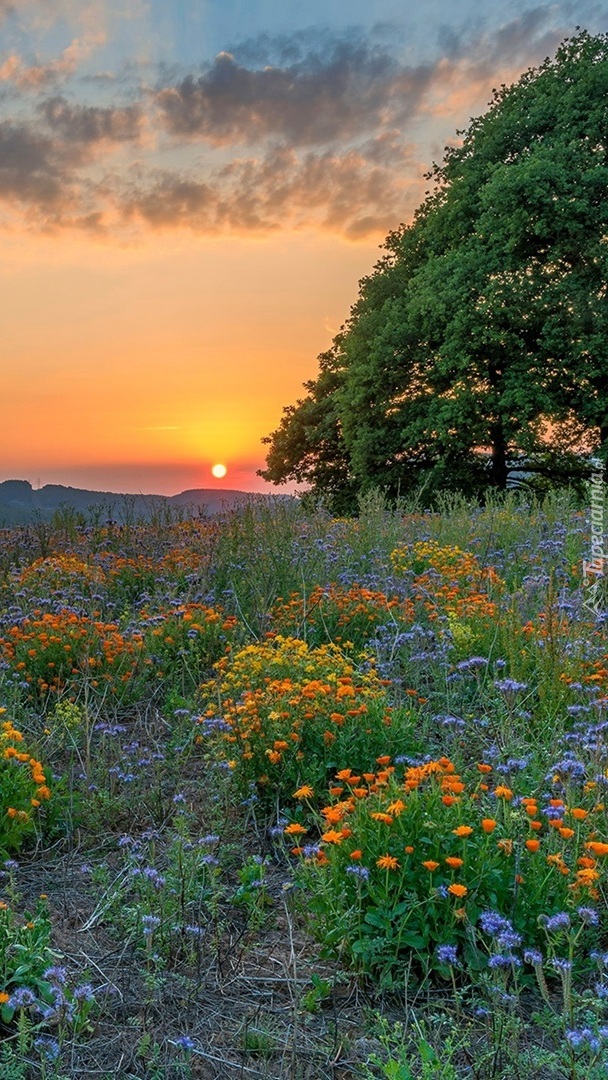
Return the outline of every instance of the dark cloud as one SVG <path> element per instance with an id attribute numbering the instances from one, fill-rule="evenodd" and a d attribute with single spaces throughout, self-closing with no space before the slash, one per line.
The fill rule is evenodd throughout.
<path id="1" fill-rule="evenodd" d="M 140 136 L 144 119 L 143 110 L 137 105 L 125 107 L 107 107 L 74 105 L 61 96 L 54 96 L 41 103 L 38 108 L 40 115 L 56 137 L 60 138 L 68 143 L 93 144 L 104 142 L 124 142 L 137 140 Z"/>
<path id="2" fill-rule="evenodd" d="M 60 201 L 64 177 L 54 154 L 52 142 L 23 125 L 18 125 L 4 122 L 0 124 L 0 198 L 46 207 L 54 206 Z"/>
<path id="3" fill-rule="evenodd" d="M 384 124 L 387 111 L 403 119 L 414 113 L 433 76 L 433 65 L 403 66 L 383 47 L 360 42 L 333 41 L 333 45 L 302 55 L 300 40 L 293 45 L 298 58 L 285 66 L 246 67 L 230 53 L 221 53 L 204 73 L 197 77 L 190 75 L 174 86 L 162 89 L 156 97 L 164 124 L 172 136 L 201 139 L 214 145 L 251 144 L 272 137 L 288 140 L 291 144 L 306 145 L 347 141 Z"/>

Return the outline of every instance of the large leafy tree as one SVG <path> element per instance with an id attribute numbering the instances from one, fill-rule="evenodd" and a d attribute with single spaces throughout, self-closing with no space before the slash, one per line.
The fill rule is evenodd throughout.
<path id="1" fill-rule="evenodd" d="M 268 468 L 261 474 L 275 483 L 294 478 L 339 499 L 378 485 L 393 496 L 422 485 L 476 492 L 490 485 L 504 489 L 516 467 L 564 483 L 584 474 L 585 454 L 608 454 L 608 35 L 593 37 L 582 31 L 539 68 L 527 72 L 515 85 L 496 90 L 486 115 L 472 121 L 459 146 L 447 150 L 443 165 L 433 169 L 434 186 L 410 224 L 389 235 L 382 260 L 360 286 L 359 298 L 330 352 L 322 355 L 319 378 L 306 384 L 308 396 L 286 410 L 280 427 L 269 439 Z"/>

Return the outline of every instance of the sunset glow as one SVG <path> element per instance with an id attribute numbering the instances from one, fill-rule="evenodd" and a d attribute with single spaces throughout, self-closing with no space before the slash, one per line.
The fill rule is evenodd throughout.
<path id="1" fill-rule="evenodd" d="M 542 60 L 575 27 L 566 0 L 542 8 L 527 0 L 512 10 L 489 0 L 481 24 L 472 0 L 403 14 L 390 0 L 274 5 L 238 5 L 232 0 L 177 0 L 172 4 L 92 0 L 49 5 L 41 0 L 0 1 L 0 228 L 2 239 L 0 330 L 3 358 L 0 374 L 0 480 L 15 478 L 108 490 L 174 493 L 225 477 L 216 459 L 230 461 L 230 488 L 274 491 L 255 474 L 265 461 L 262 439 L 278 426 L 283 408 L 296 402 L 357 297 L 357 282 L 371 271 L 386 233 L 411 217 L 429 184 L 424 174 L 470 117 L 485 110 L 492 88 Z M 601 11 L 590 7 L 588 29 L 602 22 Z"/>

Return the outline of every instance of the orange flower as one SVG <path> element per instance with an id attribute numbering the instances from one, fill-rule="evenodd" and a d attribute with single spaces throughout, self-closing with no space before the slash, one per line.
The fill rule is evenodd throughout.
<path id="1" fill-rule="evenodd" d="M 598 880 L 600 876 L 597 870 L 586 868 L 576 872 L 576 879 L 570 888 L 584 887 L 588 887 Z"/>
<path id="2" fill-rule="evenodd" d="M 461 884 L 456 883 L 452 883 L 448 888 L 448 892 L 457 897 L 460 898 L 464 897 L 468 892 L 468 888 Z"/>
<path id="3" fill-rule="evenodd" d="M 338 832 L 332 829 L 322 834 L 322 840 L 328 843 L 340 844 L 344 838 L 342 831 Z"/>
<path id="4" fill-rule="evenodd" d="M 384 755 L 376 758 L 376 763 L 383 767 L 387 766 L 391 760 L 391 755 Z"/>
<path id="5" fill-rule="evenodd" d="M 376 860 L 376 864 L 380 869 L 395 870 L 399 868 L 399 864 L 397 858 L 388 854 L 380 857 Z"/>
<path id="6" fill-rule="evenodd" d="M 497 824 L 496 820 L 489 818 L 483 818 L 481 824 L 482 830 L 487 834 L 489 834 L 496 828 Z"/>
<path id="7" fill-rule="evenodd" d="M 387 813 L 392 814 L 398 817 L 406 808 L 406 804 L 402 800 L 398 800 L 390 804 L 387 808 Z"/>
<path id="8" fill-rule="evenodd" d="M 497 846 L 500 850 L 504 851 L 505 854 L 511 856 L 513 849 L 513 840 L 505 838 L 498 841 Z"/>
<path id="9" fill-rule="evenodd" d="M 540 840 L 536 839 L 529 839 L 525 841 L 525 845 L 528 850 L 533 853 L 537 852 L 540 847 Z"/>
<path id="10" fill-rule="evenodd" d="M 450 868 L 455 869 L 460 868 L 463 864 L 463 859 L 457 857 L 451 856 L 445 858 L 445 862 Z"/>
<path id="11" fill-rule="evenodd" d="M 588 815 L 588 811 L 582 808 L 572 808 L 569 812 L 572 817 L 576 820 L 581 821 L 585 820 Z"/>
<path id="12" fill-rule="evenodd" d="M 439 863 L 433 860 L 426 860 L 422 864 L 429 872 L 433 872 L 439 867 Z"/>
<path id="13" fill-rule="evenodd" d="M 10 995 L 5 992 L 0 992 L 0 1005 L 3 1005 L 7 1003 L 10 999 Z"/>
<path id="14" fill-rule="evenodd" d="M 596 860 L 592 858 L 583 856 L 577 860 L 577 865 L 583 868 L 591 869 L 595 868 L 596 864 Z"/>
<path id="15" fill-rule="evenodd" d="M 410 854 L 414 853 L 415 848 L 411 845 L 407 845 L 404 850 L 406 854 Z"/>
<path id="16" fill-rule="evenodd" d="M 477 766 L 478 771 L 483 774 L 489 774 L 492 770 L 492 766 L 488 764 L 483 763 L 479 763 Z"/>
<path id="17" fill-rule="evenodd" d="M 599 856 L 603 856 L 608 855 L 608 843 L 598 842 L 596 841 L 592 841 L 585 844 L 585 847 L 593 852 L 593 854 Z"/>
<path id="18" fill-rule="evenodd" d="M 293 793 L 293 797 L 297 799 L 303 799 L 312 798 L 314 795 L 314 789 L 309 785 L 304 785 L 299 788 Z"/>
<path id="19" fill-rule="evenodd" d="M 370 814 L 371 818 L 389 825 L 393 825 L 393 818 L 389 814 L 382 812 L 374 812 Z"/>
<path id="20" fill-rule="evenodd" d="M 534 820 L 530 822 L 530 827 L 535 831 L 540 831 L 542 828 L 542 822 Z"/>
<path id="21" fill-rule="evenodd" d="M 560 827 L 559 830 L 560 836 L 565 839 L 570 839 L 575 835 L 575 831 L 571 828 L 565 827 Z"/>
<path id="22" fill-rule="evenodd" d="M 363 852 L 359 849 L 356 849 L 350 853 L 350 858 L 353 860 L 360 860 L 362 857 Z"/>
<path id="23" fill-rule="evenodd" d="M 443 804 L 447 807 L 449 807 L 460 801 L 457 797 L 449 795 L 444 795 L 441 800 Z"/>
<path id="24" fill-rule="evenodd" d="M 473 833 L 473 827 L 465 825 L 461 825 L 452 830 L 453 834 L 460 837 L 465 838 L 469 836 Z"/>
<path id="25" fill-rule="evenodd" d="M 300 835 L 304 834 L 308 832 L 307 828 L 298 823 L 294 822 L 285 827 L 284 832 L 287 835 Z"/>
<path id="26" fill-rule="evenodd" d="M 494 793 L 497 798 L 505 798 L 507 801 L 513 799 L 513 792 L 510 788 L 505 785 L 498 785 L 495 789 Z"/>

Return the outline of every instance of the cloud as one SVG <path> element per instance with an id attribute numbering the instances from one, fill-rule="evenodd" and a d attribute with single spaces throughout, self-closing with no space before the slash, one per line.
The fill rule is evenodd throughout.
<path id="1" fill-rule="evenodd" d="M 75 73 L 80 65 L 104 39 L 100 35 L 83 39 L 74 39 L 57 58 L 46 63 L 27 64 L 17 53 L 10 54 L 0 67 L 0 81 L 10 82 L 22 90 L 37 90 L 48 84 L 67 79 Z"/>
<path id="2" fill-rule="evenodd" d="M 224 230 L 257 233 L 281 229 L 318 228 L 353 238 L 382 234 L 410 217 L 423 195 L 430 156 L 466 117 L 482 111 L 495 84 L 516 79 L 523 68 L 542 61 L 565 35 L 555 24 L 555 7 L 542 4 L 494 30 L 441 30 L 441 49 L 426 63 L 410 64 L 380 33 L 366 40 L 353 31 L 339 36 L 300 33 L 272 38 L 266 35 L 221 54 L 203 70 L 180 78 L 159 66 L 146 91 L 121 77 L 97 87 L 75 73 L 84 45 L 75 40 L 53 64 L 25 66 L 17 55 L 4 61 L 0 74 L 12 87 L 15 117 L 0 123 L 0 199 L 25 216 L 30 227 L 83 228 L 120 236 L 147 229 L 188 229 L 213 235 Z M 71 79 L 70 86 L 41 98 L 40 89 L 63 77 Z M 105 161 L 114 152 L 112 172 Z"/>
<path id="3" fill-rule="evenodd" d="M 262 159 L 240 159 L 218 170 L 205 181 L 166 172 L 158 176 L 152 185 L 135 186 L 125 197 L 122 204 L 123 212 L 129 220 L 140 219 L 153 228 L 185 227 L 195 231 L 214 233 L 226 229 L 248 232 L 266 232 L 284 228 L 320 227 L 355 238 L 381 230 L 412 212 L 419 199 L 423 184 L 422 170 L 415 165 L 411 174 L 370 160 L 356 150 L 317 152 L 312 150 L 301 156 L 290 146 L 271 148 Z M 402 164 L 408 157 L 408 150 L 401 148 Z"/>
<path id="4" fill-rule="evenodd" d="M 123 107 L 109 107 L 74 105 L 60 95 L 46 100 L 39 105 L 38 111 L 47 126 L 55 135 L 66 143 L 95 144 L 104 142 L 113 143 L 136 141 L 140 137 L 144 120 L 143 109 L 138 105 Z"/>
<path id="5" fill-rule="evenodd" d="M 348 140 L 383 124 L 388 112 L 403 120 L 414 113 L 433 75 L 433 65 L 401 66 L 385 48 L 356 41 L 334 40 L 332 47 L 310 52 L 288 65 L 251 68 L 239 63 L 230 52 L 220 53 L 203 74 L 197 77 L 190 75 L 174 86 L 161 89 L 156 98 L 164 127 L 175 137 L 199 139 L 213 145 L 252 144 L 275 136 L 298 145 L 325 144 L 338 140 Z"/>

